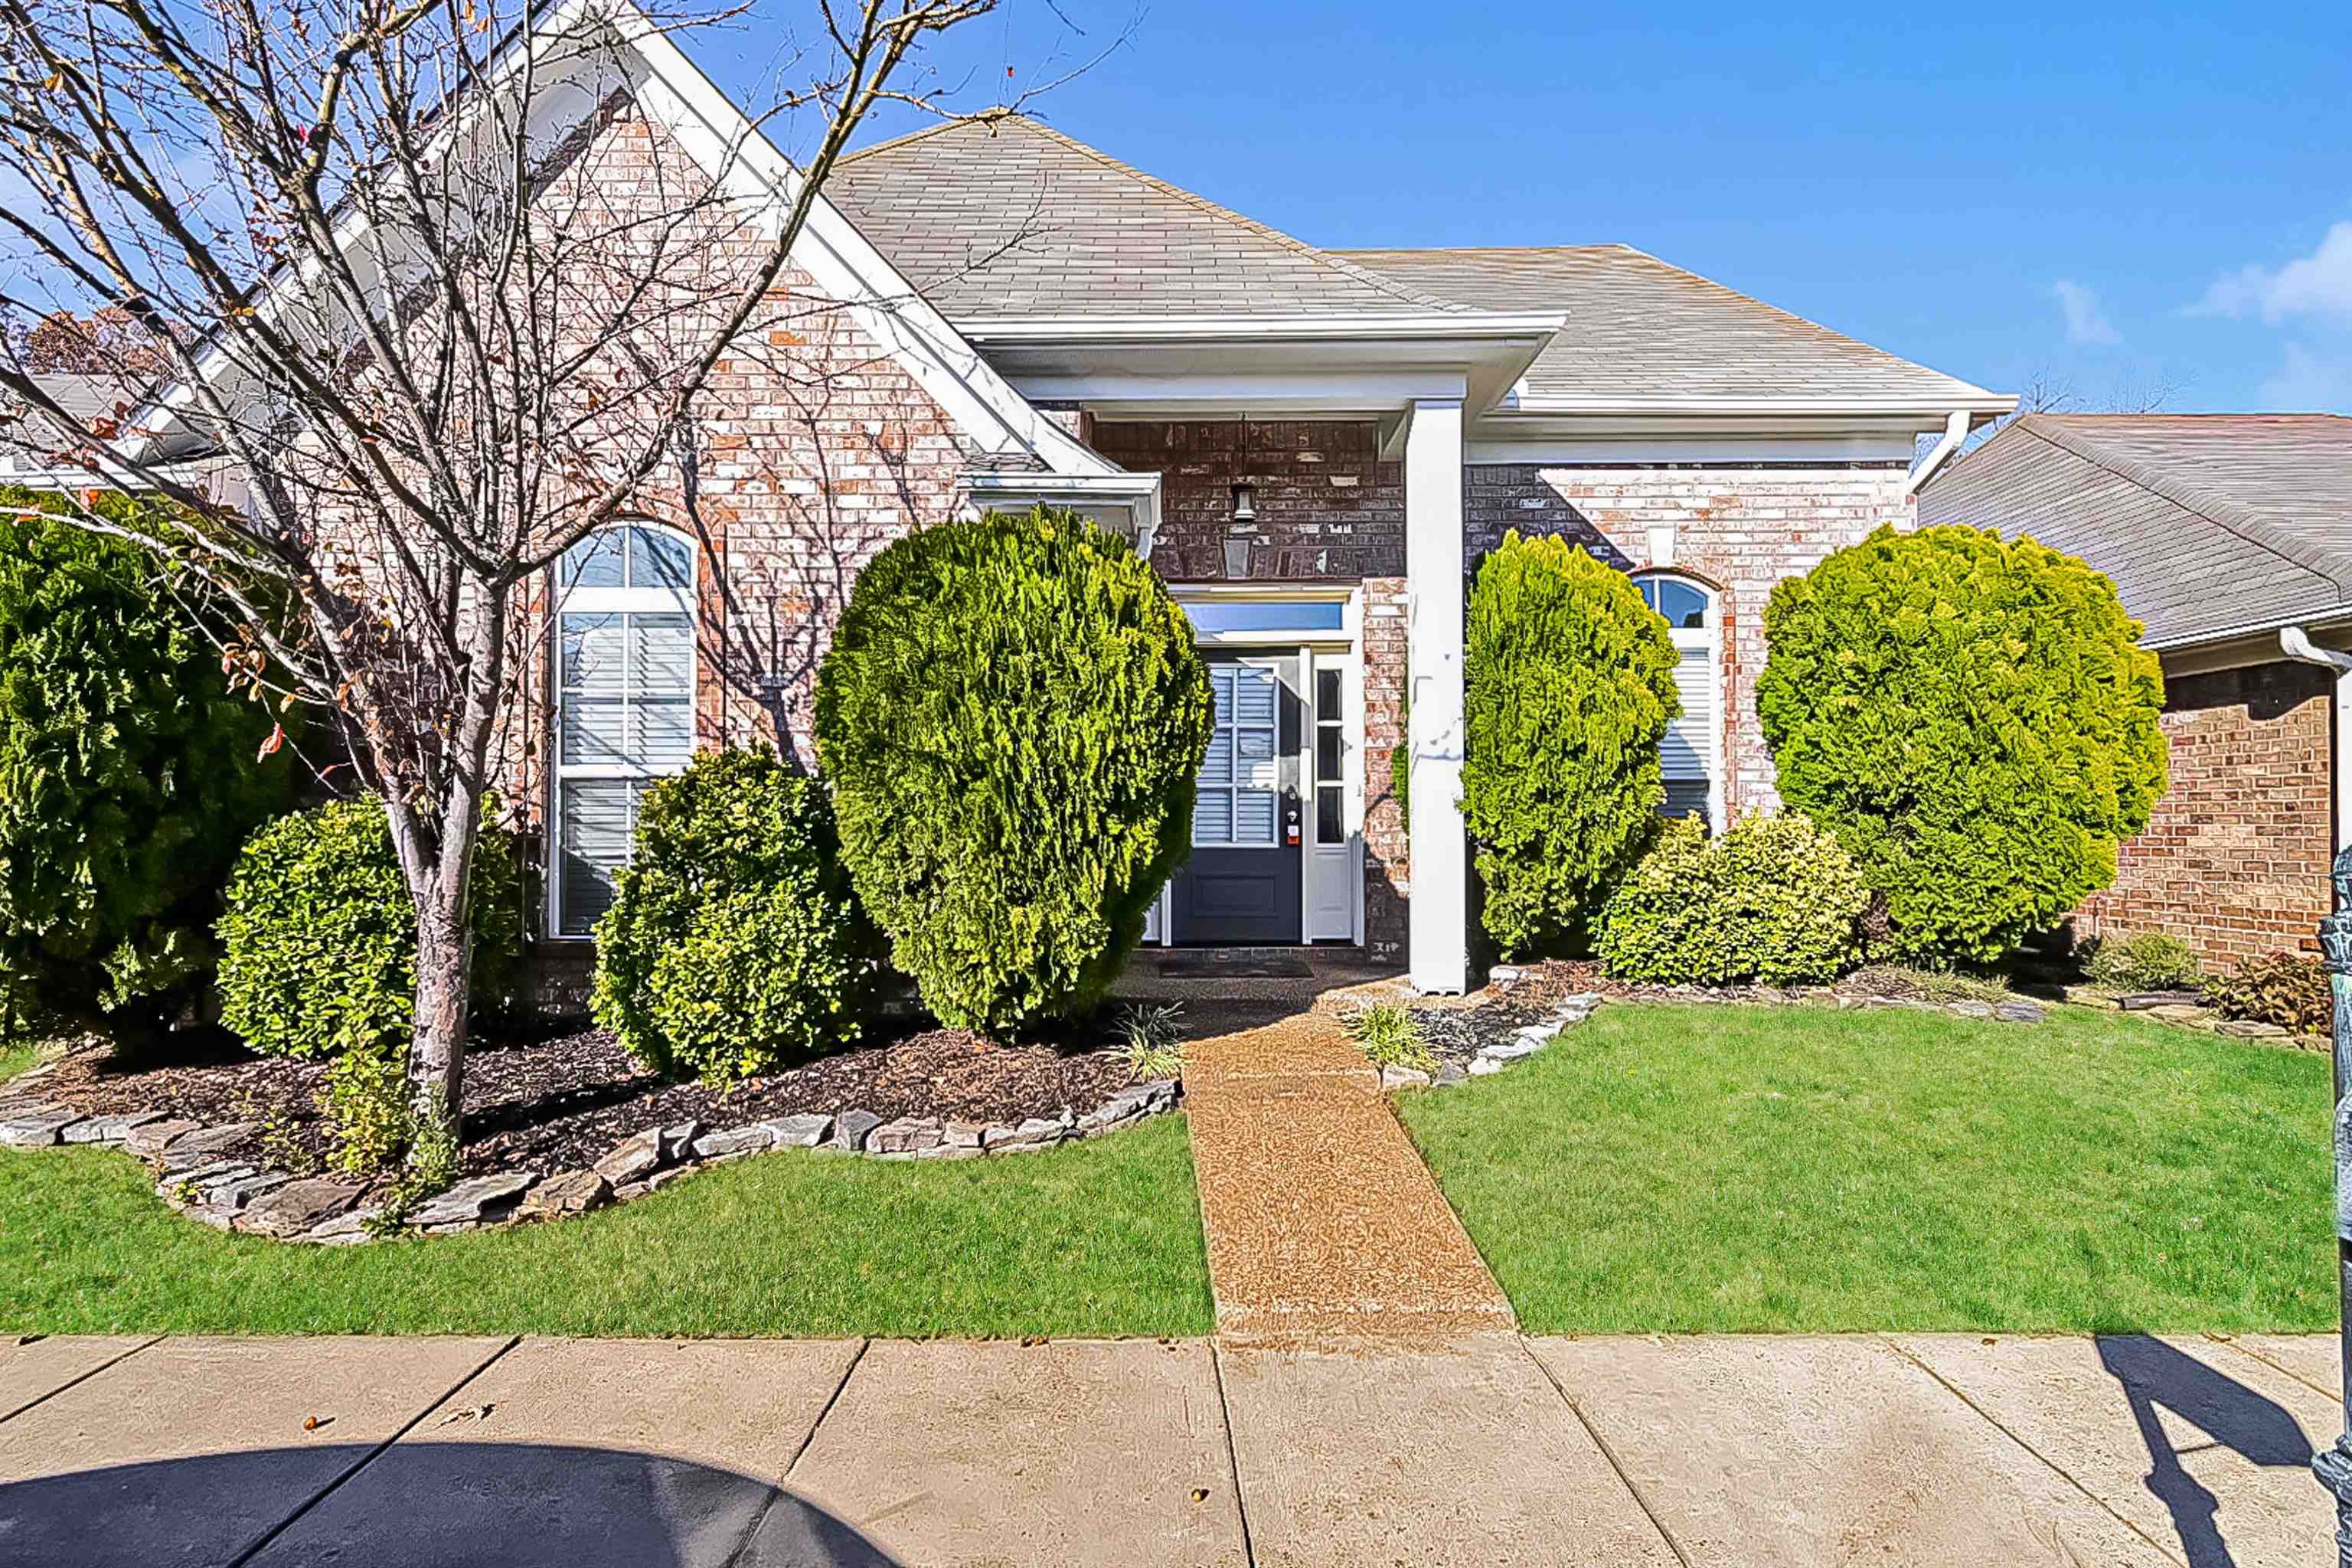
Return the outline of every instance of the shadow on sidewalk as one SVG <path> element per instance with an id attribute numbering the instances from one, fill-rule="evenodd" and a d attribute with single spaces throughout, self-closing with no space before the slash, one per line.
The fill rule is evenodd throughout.
<path id="1" fill-rule="evenodd" d="M 273 1568 L 332 1563 L 337 1568 L 898 1568 L 898 1562 L 831 1512 L 758 1478 L 658 1454 L 524 1443 L 397 1442 L 371 1461 L 372 1444 L 252 1450 L 79 1471 L 0 1486 L 0 1559 L 56 1568 L 110 1568 L 176 1563 Z M 336 1476 L 349 1477 L 256 1552 L 256 1541 Z"/>
<path id="2" fill-rule="evenodd" d="M 2152 1464 L 2144 1484 L 2168 1509 L 2190 1568 L 2238 1568 L 2218 1523 L 2219 1498 L 2180 1466 L 2179 1452 L 2156 1413 L 2165 1408 L 2256 1466 L 2306 1468 L 2314 1447 L 2293 1415 L 2273 1401 L 2189 1355 L 2153 1338 L 2135 1335 L 2100 1336 L 2096 1342 L 2101 1365 L 2121 1385 Z"/>

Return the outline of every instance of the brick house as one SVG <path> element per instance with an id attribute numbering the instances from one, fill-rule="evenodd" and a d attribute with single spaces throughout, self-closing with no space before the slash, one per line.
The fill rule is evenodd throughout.
<path id="1" fill-rule="evenodd" d="M 2147 831 L 2123 847 L 2116 885 L 2088 900 L 2076 919 L 2083 932 L 2160 931 L 2184 937 L 2211 966 L 2278 950 L 2316 951 L 2315 923 L 2330 912 L 2329 863 L 2352 839 L 2346 749 L 2352 734 L 2352 418 L 2326 415 L 2031 416 L 2019 419 L 1925 485 L 1919 500 L 1920 522 L 1994 525 L 2080 557 L 2109 576 L 2165 668 L 2171 780 Z"/>
<path id="2" fill-rule="evenodd" d="M 765 333 L 723 366 L 697 407 L 709 441 L 698 482 L 709 525 L 698 535 L 662 503 L 576 551 L 550 576 L 541 607 L 561 629 L 523 708 L 544 731 L 511 788 L 545 830 L 548 944 L 584 940 L 628 847 L 637 791 L 702 748 L 771 739 L 804 747 L 814 664 L 859 567 L 906 530 L 987 507 L 1073 506 L 1132 541 L 1185 605 L 1212 664 L 1219 727 L 1200 784 L 1192 858 L 1160 900 L 1146 940 L 1171 943 L 1346 943 L 1406 964 L 1424 990 L 1466 988 L 1470 887 L 1459 796 L 1465 578 L 1507 530 L 1565 533 L 1637 578 L 1682 648 L 1685 710 L 1667 747 L 1669 808 L 1721 822 L 1775 805 L 1773 769 L 1753 717 L 1764 604 L 1772 585 L 1885 522 L 1910 521 L 1917 481 L 2013 400 L 1864 344 L 1622 245 L 1437 250 L 1323 251 L 1157 179 L 1029 119 L 952 121 L 855 153 L 835 170 L 793 255 L 793 296 L 837 304 L 819 328 Z M 656 27 L 627 29 L 625 68 L 578 83 L 541 72 L 550 143 L 623 197 L 673 157 L 770 195 L 796 184 L 792 165 Z M 1408 836 L 1391 785 L 1391 752 L 1408 741 L 1414 809 Z"/>

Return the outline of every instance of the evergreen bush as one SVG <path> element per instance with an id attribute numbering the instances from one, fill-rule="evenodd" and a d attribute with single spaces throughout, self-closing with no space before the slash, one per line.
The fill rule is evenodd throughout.
<path id="1" fill-rule="evenodd" d="M 1469 604 L 1466 656 L 1466 755 L 1462 805 L 1484 889 L 1483 923 L 1507 957 L 1580 945 L 1615 881 L 1655 837 L 1664 796 L 1660 767 L 1660 745 L 1680 706 L 1674 678 L 1678 658 L 1665 625 L 1628 577 L 1555 535 L 1525 539 L 1512 531 L 1478 570 Z"/>
<path id="2" fill-rule="evenodd" d="M 1832 980 L 1861 962 L 1860 921 L 1870 892 L 1854 863 L 1836 840 L 1796 816 L 1743 817 L 1712 839 L 1696 819 L 1675 821 L 1622 884 L 1607 906 L 1597 947 L 1605 970 L 1618 979 L 1650 984 L 1822 983 Z"/>
<path id="3" fill-rule="evenodd" d="M 939 525 L 894 542 L 860 574 L 820 673 L 814 727 L 823 773 L 833 788 L 844 856 L 864 906 L 892 940 L 892 957 L 942 1022 L 1002 1034 L 1045 1018 L 1087 1013 L 1097 1004 L 1140 935 L 1149 906 L 1189 848 L 1191 805 L 1213 720 L 1210 681 L 1187 620 L 1157 576 L 1124 542 L 1074 513 L 1044 509 Z"/>
<path id="4" fill-rule="evenodd" d="M 2094 940 L 2084 963 L 2084 973 L 2093 984 L 2124 992 L 2153 992 L 2196 989 L 2201 983 L 2201 970 L 2194 951 L 2180 937 L 2157 931 L 2103 934 Z"/>
<path id="5" fill-rule="evenodd" d="M 163 566 L 142 548 L 37 515 L 62 504 L 57 496 L 0 487 L 0 1010 L 12 1026 L 107 1015 L 130 1044 L 170 1020 L 209 973 L 222 886 L 245 835 L 290 799 L 290 752 L 261 753 L 275 723 L 268 708 L 230 691 L 214 637 L 173 592 Z M 123 498 L 106 504 L 123 515 L 141 510 L 138 503 Z"/>
<path id="6" fill-rule="evenodd" d="M 598 966 L 593 1001 L 595 1016 L 640 1060 L 660 1072 L 689 1072 L 721 1087 L 851 1044 L 860 1033 L 879 973 L 880 939 L 858 906 L 840 857 L 830 802 L 821 784 L 789 771 L 771 751 L 704 752 L 681 774 L 652 785 L 640 803 L 633 858 L 618 878 L 616 899 L 597 927 Z"/>
<path id="7" fill-rule="evenodd" d="M 383 805 L 371 796 L 335 800 L 279 817 L 254 834 L 236 860 L 218 930 L 223 948 L 218 978 L 224 1024 L 257 1051 L 298 1058 L 340 1058 L 360 1050 L 403 1058 L 413 1030 L 415 952 L 415 914 Z M 503 833 L 485 832 L 473 863 L 470 900 L 476 1016 L 489 1016 L 512 1006 L 520 976 L 522 932 L 520 880 L 511 842 Z"/>
<path id="8" fill-rule="evenodd" d="M 1901 534 L 1887 527 L 1774 589 L 1764 618 L 1770 657 L 1755 691 L 1762 729 L 1775 754 L 1780 796 L 1847 846 L 1882 904 L 1889 955 L 1926 962 L 1993 959 L 2026 934 L 2049 928 L 2115 877 L 2119 842 L 2144 828 L 2167 779 L 2160 668 L 2105 576 L 2025 537 L 2005 543 L 1994 531 L 1953 526 Z"/>

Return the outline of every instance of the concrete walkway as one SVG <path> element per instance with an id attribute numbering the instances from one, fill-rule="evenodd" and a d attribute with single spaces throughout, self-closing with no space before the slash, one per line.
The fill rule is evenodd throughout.
<path id="1" fill-rule="evenodd" d="M 1448 1350 L 1276 1351 L 1206 1342 L 907 1342 L 42 1339 L 0 1346 L 0 1561 L 58 1568 L 486 1564 L 529 1568 L 834 1568 L 837 1565 L 1209 1564 L 1283 1568 L 1462 1564 L 2137 1564 L 2239 1568 L 2329 1562 L 2333 1512 L 2305 1465 L 2336 1429 L 2334 1339 L 1980 1338 L 1977 1336 L 1530 1340 L 1491 1332 Z"/>
<path id="2" fill-rule="evenodd" d="M 1273 1023 L 1192 1041 L 1184 1049 L 1185 1101 L 1220 1335 L 1236 1342 L 1306 1344 L 1335 1336 L 1402 1337 L 1423 1342 L 1467 1331 L 1508 1330 L 1513 1321 L 1507 1300 L 1379 1090 L 1378 1078 L 1331 1013 L 1301 1011 Z"/>

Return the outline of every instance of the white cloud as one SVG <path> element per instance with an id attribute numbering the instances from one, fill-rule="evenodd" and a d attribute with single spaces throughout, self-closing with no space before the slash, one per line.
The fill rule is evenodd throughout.
<path id="1" fill-rule="evenodd" d="M 2352 220 L 2333 225 L 2311 255 L 2292 259 L 2275 269 L 2251 263 L 2215 280 L 2191 313 L 2241 318 L 2256 314 L 2272 324 L 2294 316 L 2323 316 L 2352 320 Z"/>
<path id="2" fill-rule="evenodd" d="M 2352 413 L 2352 353 L 2338 357 L 2318 353 L 2303 343 L 2289 342 L 2282 367 L 2261 387 L 2264 406 L 2284 412 L 2322 412 Z"/>
<path id="3" fill-rule="evenodd" d="M 2095 290 L 2071 280 L 2059 280 L 2051 286 L 2050 293 L 2058 300 L 2064 314 L 2068 342 L 2078 344 L 2112 345 L 2121 342 L 2121 337 L 2105 314 Z"/>

